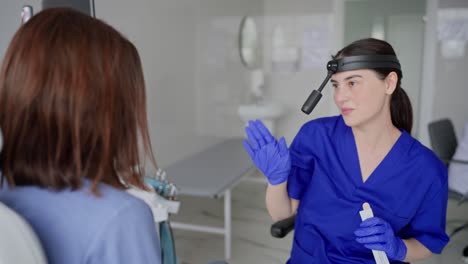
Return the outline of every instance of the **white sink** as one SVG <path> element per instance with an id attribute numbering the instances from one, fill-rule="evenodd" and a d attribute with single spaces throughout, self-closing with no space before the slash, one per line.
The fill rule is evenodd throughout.
<path id="1" fill-rule="evenodd" d="M 251 120 L 261 119 L 265 125 L 269 128 L 272 133 L 274 133 L 274 125 L 275 121 L 279 118 L 285 113 L 285 107 L 278 103 L 269 102 L 267 103 L 252 104 L 240 105 L 238 108 L 238 113 L 242 121 L 246 123 Z"/>

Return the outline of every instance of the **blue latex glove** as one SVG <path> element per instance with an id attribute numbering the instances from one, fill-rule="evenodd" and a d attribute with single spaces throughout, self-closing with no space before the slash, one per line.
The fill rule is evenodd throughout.
<path id="1" fill-rule="evenodd" d="M 248 140 L 244 140 L 243 143 L 246 150 L 257 167 L 267 178 L 270 184 L 275 185 L 281 184 L 287 180 L 291 167 L 291 163 L 289 151 L 284 136 L 278 141 L 274 138 L 265 126 L 259 119 L 255 121 L 249 121 L 249 123 L 245 130 Z"/>
<path id="2" fill-rule="evenodd" d="M 367 248 L 374 250 L 384 251 L 389 259 L 401 261 L 405 259 L 407 251 L 407 248 L 402 239 L 396 236 L 392 228 L 389 223 L 382 219 L 377 217 L 372 217 L 361 222 L 360 227 L 353 233 L 357 236 L 356 241 L 362 244 Z"/>

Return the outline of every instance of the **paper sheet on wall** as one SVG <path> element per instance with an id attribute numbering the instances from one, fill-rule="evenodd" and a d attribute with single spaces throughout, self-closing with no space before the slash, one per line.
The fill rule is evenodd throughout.
<path id="1" fill-rule="evenodd" d="M 437 35 L 440 42 L 441 55 L 446 59 L 461 58 L 465 57 L 465 46 L 468 39 L 468 8 L 447 8 L 445 9 L 441 9 L 438 11 L 437 30 Z"/>
<path id="2" fill-rule="evenodd" d="M 442 57 L 447 59 L 462 58 L 465 56 L 465 42 L 467 41 L 459 40 L 445 40 L 441 42 L 441 53 Z"/>
<path id="3" fill-rule="evenodd" d="M 331 37 L 330 35 L 332 24 L 329 16 L 325 15 L 321 15 L 317 16 L 313 16 L 304 18 L 309 22 L 304 24 L 308 25 L 304 28 L 302 36 L 302 58 L 301 69 L 304 70 L 310 69 L 325 68 L 326 63 L 330 58 L 330 51 L 331 45 L 330 41 Z"/>
<path id="4" fill-rule="evenodd" d="M 468 8 L 447 8 L 445 9 L 441 9 L 438 11 L 437 26 L 437 30 L 438 40 L 442 41 L 451 40 L 468 41 Z"/>
<path id="5" fill-rule="evenodd" d="M 328 54 L 329 48 L 330 47 L 329 40 L 329 32 L 323 28 L 312 28 L 306 30 L 303 34 L 303 40 L 302 63 L 302 69 L 321 68 L 325 68 L 326 63 L 330 58 L 330 54 Z"/>
<path id="6" fill-rule="evenodd" d="M 326 62 L 330 59 L 331 41 L 334 21 L 332 14 L 324 14 L 305 15 L 285 16 L 266 16 L 265 23 L 267 35 L 266 45 L 271 45 L 270 50 L 266 49 L 268 55 L 274 72 L 294 72 L 306 70 L 315 70 L 318 68 L 325 68 Z"/>

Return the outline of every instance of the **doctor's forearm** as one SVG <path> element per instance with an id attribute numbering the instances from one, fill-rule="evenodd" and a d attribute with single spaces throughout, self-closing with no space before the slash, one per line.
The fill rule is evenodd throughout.
<path id="1" fill-rule="evenodd" d="M 407 248 L 407 253 L 406 257 L 404 261 L 407 262 L 419 261 L 420 260 L 426 259 L 432 256 L 432 252 L 428 249 L 422 244 L 420 242 L 413 238 L 409 239 L 404 239 L 403 241 L 405 244 Z"/>
<path id="2" fill-rule="evenodd" d="M 278 221 L 289 217 L 294 214 L 293 209 L 291 205 L 291 200 L 288 195 L 286 185 L 287 187 L 287 182 L 276 185 L 268 184 L 266 195 L 266 204 L 268 211 L 270 215 L 274 221 Z"/>

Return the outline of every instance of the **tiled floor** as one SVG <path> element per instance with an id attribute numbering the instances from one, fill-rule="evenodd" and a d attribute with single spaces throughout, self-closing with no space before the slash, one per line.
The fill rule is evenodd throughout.
<path id="1" fill-rule="evenodd" d="M 228 264 L 284 264 L 288 258 L 292 240 L 292 234 L 282 239 L 277 239 L 270 236 L 269 229 L 272 222 L 265 208 L 265 184 L 248 181 L 243 181 L 232 190 L 233 238 L 232 257 Z M 224 259 L 224 239 L 221 235 L 217 235 L 179 230 L 174 230 L 177 254 L 181 264 L 206 264 L 212 261 Z M 173 221 L 189 222 L 197 224 L 223 226 L 223 200 L 188 197 L 181 197 L 182 202 L 180 212 L 172 217 Z M 462 231 L 453 237 L 443 253 L 425 261 L 416 264 L 463 264 L 461 253 L 465 245 L 468 245 L 468 231 Z M 454 201 L 449 201 L 448 216 L 448 222 L 447 226 L 449 231 L 468 218 L 468 202 L 458 207 Z"/>

